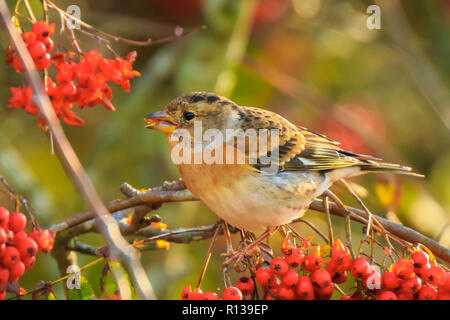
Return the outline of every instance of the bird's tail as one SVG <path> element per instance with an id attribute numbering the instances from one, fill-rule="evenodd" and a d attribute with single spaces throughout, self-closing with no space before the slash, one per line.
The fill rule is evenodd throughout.
<path id="1" fill-rule="evenodd" d="M 360 166 L 361 171 L 366 172 L 390 172 L 392 173 L 408 175 L 422 178 L 425 176 L 423 175 L 415 172 L 414 173 L 410 167 L 404 166 L 397 164 L 388 163 L 373 161 L 367 161 L 369 162 L 365 164 Z"/>

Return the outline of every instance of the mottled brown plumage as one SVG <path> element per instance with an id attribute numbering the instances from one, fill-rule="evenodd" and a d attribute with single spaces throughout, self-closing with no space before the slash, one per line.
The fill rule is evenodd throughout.
<path id="1" fill-rule="evenodd" d="M 277 129 L 279 134 L 279 146 L 269 146 L 267 154 L 261 154 L 259 149 L 256 157 L 271 155 L 276 152 L 277 171 L 272 175 L 262 174 L 262 166 L 259 161 L 255 164 L 182 164 L 177 165 L 186 185 L 195 195 L 201 199 L 218 215 L 226 221 L 236 226 L 249 230 L 272 227 L 287 223 L 293 219 L 302 215 L 314 198 L 318 197 L 339 179 L 372 171 L 387 171 L 420 176 L 411 172 L 411 168 L 393 164 L 380 162 L 377 158 L 344 150 L 339 147 L 339 143 L 320 134 L 295 125 L 276 113 L 263 109 L 240 106 L 227 98 L 204 92 L 194 92 L 177 98 L 170 102 L 162 112 L 155 113 L 147 116 L 148 127 L 166 133 L 170 138 L 176 128 L 188 130 L 194 137 L 194 122 L 200 120 L 203 131 L 214 128 L 225 134 L 227 129 Z M 224 149 L 236 147 L 234 140 L 230 143 L 224 143 Z M 168 143 L 173 148 L 173 142 Z"/>

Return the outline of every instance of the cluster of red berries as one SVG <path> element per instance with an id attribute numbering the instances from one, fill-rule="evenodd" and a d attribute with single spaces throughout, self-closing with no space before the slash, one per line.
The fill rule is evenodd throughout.
<path id="1" fill-rule="evenodd" d="M 196 288 L 192 290 L 191 286 L 188 286 L 183 289 L 181 296 L 183 300 L 220 300 L 218 293 L 209 291 L 204 293 L 200 288 Z M 243 300 L 243 295 L 240 289 L 236 287 L 228 287 L 223 291 L 222 296 L 222 300 Z"/>
<path id="2" fill-rule="evenodd" d="M 7 282 L 13 283 L 18 281 L 25 271 L 32 268 L 36 260 L 36 254 L 40 251 L 47 253 L 53 248 L 55 233 L 48 230 L 36 230 L 26 233 L 25 228 L 27 224 L 27 220 L 24 214 L 19 212 L 9 212 L 5 207 L 0 207 L 0 300 L 3 300 L 6 294 L 5 287 Z"/>
<path id="3" fill-rule="evenodd" d="M 130 88 L 130 79 L 140 75 L 138 71 L 133 70 L 132 66 L 136 57 L 135 51 L 129 53 L 125 59 L 118 57 L 114 59 L 104 59 L 98 51 L 92 50 L 81 55 L 78 62 L 75 61 L 75 54 L 71 52 L 67 54 L 61 53 L 49 54 L 53 49 L 53 42 L 50 37 L 55 29 L 54 23 L 49 25 L 43 21 L 38 21 L 33 24 L 32 32 L 24 32 L 22 36 L 27 46 L 29 52 L 35 63 L 37 69 L 42 70 L 46 69 L 52 64 L 56 70 L 55 81 L 48 77 L 42 89 L 49 96 L 56 115 L 71 125 L 81 125 L 85 122 L 71 110 L 75 105 L 80 108 L 91 107 L 101 104 L 110 110 L 114 110 L 112 102 L 112 90 L 107 82 L 112 82 L 121 86 L 123 90 L 129 92 Z M 8 108 L 22 108 L 31 115 L 38 115 L 38 108 L 33 101 L 32 89 L 28 87 L 11 87 L 12 96 L 9 100 Z M 8 49 L 6 56 L 6 65 L 10 64 L 19 72 L 24 72 L 24 66 L 15 49 Z M 39 126 L 45 127 L 44 119 L 39 116 L 38 121 Z"/>
<path id="4" fill-rule="evenodd" d="M 450 272 L 438 264 L 425 252 L 421 250 L 416 250 L 409 259 L 401 259 L 391 265 L 389 269 L 381 275 L 379 269 L 371 265 L 367 259 L 360 257 L 352 259 L 348 248 L 338 239 L 333 244 L 329 253 L 321 253 L 319 245 L 314 245 L 312 251 L 308 254 L 311 237 L 305 240 L 299 245 L 292 245 L 288 236 L 283 242 L 281 248 L 284 257 L 274 257 L 268 266 L 262 264 L 258 265 L 252 277 L 246 276 L 240 277 L 236 282 L 235 287 L 228 287 L 223 293 L 222 300 L 230 300 L 253 299 L 257 283 L 261 286 L 264 299 L 269 300 L 277 300 L 281 299 L 292 300 L 330 300 L 335 289 L 334 284 L 340 284 L 346 282 L 349 274 L 360 282 L 360 287 L 351 295 L 345 295 L 340 298 L 344 300 L 376 299 L 383 300 L 450 300 Z M 219 296 L 213 292 L 202 292 L 199 288 L 192 290 L 189 285 L 182 291 L 182 299 L 193 300 L 218 300 Z"/>

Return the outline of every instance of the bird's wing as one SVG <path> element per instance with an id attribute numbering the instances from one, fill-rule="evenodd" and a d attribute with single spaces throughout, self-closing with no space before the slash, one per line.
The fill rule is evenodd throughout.
<path id="1" fill-rule="evenodd" d="M 320 134 L 314 132 L 305 128 L 299 128 L 305 138 L 305 145 L 304 149 L 289 161 L 284 164 L 281 170 L 285 171 L 306 170 L 312 170 L 323 171 L 354 166 L 361 166 L 372 164 L 378 159 L 371 156 L 356 153 L 344 150 L 339 147 L 340 143 Z"/>

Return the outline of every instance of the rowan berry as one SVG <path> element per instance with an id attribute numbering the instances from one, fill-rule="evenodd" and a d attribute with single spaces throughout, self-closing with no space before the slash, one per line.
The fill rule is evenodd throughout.
<path id="1" fill-rule="evenodd" d="M 46 49 L 46 52 L 49 53 L 53 50 L 54 46 L 54 44 L 53 40 L 49 37 L 42 39 L 41 41 L 44 45 Z"/>
<path id="2" fill-rule="evenodd" d="M 301 300 L 313 300 L 314 298 L 314 288 L 312 283 L 310 277 L 306 276 L 303 276 L 298 279 L 298 282 L 296 288 L 296 293 L 297 297 Z"/>
<path id="3" fill-rule="evenodd" d="M 29 233 L 28 236 L 34 239 L 38 245 L 38 249 L 39 251 L 43 251 L 45 253 L 49 253 L 53 247 L 55 237 L 56 233 L 53 231 L 47 229 L 45 230 L 35 230 Z"/>
<path id="4" fill-rule="evenodd" d="M 350 271 L 354 278 L 362 279 L 367 276 L 370 268 L 370 264 L 369 263 L 366 259 L 362 258 L 355 258 L 352 262 L 350 270 Z"/>
<path id="5" fill-rule="evenodd" d="M 190 299 L 191 300 L 203 300 L 203 293 L 201 289 L 200 288 L 196 288 L 191 292 Z"/>
<path id="6" fill-rule="evenodd" d="M 8 268 L 4 268 L 0 266 L 0 286 L 3 283 L 7 282 L 9 278 L 9 274 L 10 272 Z"/>
<path id="7" fill-rule="evenodd" d="M 251 294 L 254 290 L 254 282 L 252 278 L 247 276 L 242 276 L 244 277 L 240 277 L 236 282 L 236 287 L 241 291 L 243 295 Z"/>
<path id="8" fill-rule="evenodd" d="M 438 290 L 439 300 L 450 300 L 450 291 L 446 290 L 442 287 L 439 287 Z"/>
<path id="9" fill-rule="evenodd" d="M 7 229 L 8 227 L 10 213 L 9 212 L 6 208 L 2 207 L 0 207 L 0 227 L 4 229 Z"/>
<path id="10" fill-rule="evenodd" d="M 334 271 L 334 272 L 330 274 L 333 283 L 340 284 L 346 282 L 348 277 L 348 272 L 346 271 L 338 272 L 340 271 Z"/>
<path id="11" fill-rule="evenodd" d="M 28 258 L 32 257 L 36 255 L 38 251 L 38 246 L 35 241 L 31 237 L 25 236 L 17 241 L 16 246 L 22 258 Z"/>
<path id="12" fill-rule="evenodd" d="M 24 263 L 25 267 L 26 271 L 27 270 L 31 269 L 34 265 L 36 260 L 36 257 L 34 256 L 32 257 L 28 257 L 22 258 L 22 262 Z"/>
<path id="13" fill-rule="evenodd" d="M 263 287 L 265 287 L 269 285 L 269 281 L 274 277 L 272 272 L 271 269 L 261 267 L 257 269 L 255 277 L 256 281 Z"/>
<path id="14" fill-rule="evenodd" d="M 242 294 L 240 290 L 238 288 L 234 287 L 229 287 L 225 289 L 222 295 L 222 299 L 225 300 L 242 300 Z"/>
<path id="15" fill-rule="evenodd" d="M 385 272 L 382 277 L 382 284 L 385 289 L 390 290 L 395 290 L 399 288 L 401 284 L 401 282 L 393 272 L 388 272 Z"/>
<path id="16" fill-rule="evenodd" d="M 445 270 L 440 267 L 441 266 L 436 265 L 432 265 L 429 269 L 427 269 L 423 272 L 422 277 L 428 282 L 436 286 L 440 284 L 440 279 L 446 275 Z"/>
<path id="17" fill-rule="evenodd" d="M 429 255 L 422 251 L 416 251 L 411 257 L 412 260 L 415 268 L 421 268 L 427 264 L 428 262 L 429 264 Z"/>
<path id="18" fill-rule="evenodd" d="M 47 53 L 46 46 L 40 41 L 35 41 L 35 42 L 31 44 L 28 46 L 28 50 L 30 54 L 33 59 L 34 60 L 43 55 Z"/>
<path id="19" fill-rule="evenodd" d="M 272 259 L 270 266 L 271 269 L 273 274 L 281 276 L 285 274 L 288 270 L 289 268 L 288 264 L 285 259 L 280 257 L 277 257 Z"/>
<path id="20" fill-rule="evenodd" d="M 397 296 L 398 300 L 414 300 L 414 296 L 413 293 L 401 290 L 397 292 Z"/>
<path id="21" fill-rule="evenodd" d="M 433 285 L 426 285 L 422 287 L 419 292 L 418 297 L 419 300 L 437 300 L 439 296 L 438 291 Z"/>
<path id="22" fill-rule="evenodd" d="M 314 290 L 315 296 L 316 296 L 321 300 L 329 300 L 332 296 L 334 290 L 334 286 L 332 285 L 328 285 L 327 287 L 321 288 L 314 288 Z"/>
<path id="23" fill-rule="evenodd" d="M 295 289 L 291 287 L 287 287 L 283 285 L 282 285 L 280 286 L 279 286 L 276 292 L 277 295 L 282 298 L 288 300 L 294 300 L 296 297 L 296 293 Z"/>
<path id="24" fill-rule="evenodd" d="M 20 254 L 16 247 L 12 246 L 7 246 L 4 250 L 1 259 L 2 265 L 8 268 L 9 268 L 20 260 Z"/>
<path id="25" fill-rule="evenodd" d="M 313 272 L 321 268 L 321 265 L 322 261 L 319 257 L 314 254 L 308 254 L 310 255 L 306 255 L 303 261 L 303 267 L 306 271 Z"/>
<path id="26" fill-rule="evenodd" d="M 190 300 L 192 291 L 191 286 L 186 286 L 182 291 L 181 296 L 182 300 Z"/>
<path id="27" fill-rule="evenodd" d="M 302 263 L 304 259 L 304 255 L 303 251 L 299 248 L 293 248 L 289 250 L 288 254 L 285 255 L 285 259 L 286 261 L 290 266 L 295 268 L 301 266 Z"/>
<path id="28" fill-rule="evenodd" d="M 310 277 L 313 285 L 316 288 L 326 288 L 333 285 L 332 284 L 331 277 L 329 273 L 324 269 L 320 269 L 313 272 Z"/>
<path id="29" fill-rule="evenodd" d="M 10 273 L 8 282 L 9 282 L 13 283 L 18 281 L 20 277 L 24 274 L 25 270 L 25 266 L 23 262 L 21 261 L 19 261 L 15 263 L 8 269 L 10 269 Z"/>
<path id="30" fill-rule="evenodd" d="M 387 290 L 383 290 L 378 293 L 377 294 L 377 298 L 380 300 L 398 300 L 397 296 L 394 292 Z"/>
<path id="31" fill-rule="evenodd" d="M 15 233 L 22 231 L 25 229 L 27 222 L 27 220 L 24 214 L 20 212 L 13 212 L 10 214 L 9 225 L 9 229 Z"/>
<path id="32" fill-rule="evenodd" d="M 0 244 L 3 244 L 7 242 L 8 238 L 7 234 L 3 228 L 1 226 L 0 228 Z"/>
<path id="33" fill-rule="evenodd" d="M 411 278 L 403 281 L 400 288 L 401 291 L 410 292 L 413 294 L 419 292 L 422 286 L 422 282 L 420 278 L 416 276 L 415 276 Z"/>
<path id="34" fill-rule="evenodd" d="M 297 271 L 290 269 L 292 270 L 288 270 L 282 277 L 281 281 L 281 285 L 286 287 L 288 288 L 293 287 L 297 284 L 298 280 L 298 276 Z"/>
<path id="35" fill-rule="evenodd" d="M 446 274 L 439 279 L 439 285 L 443 288 L 448 291 L 450 291 L 450 274 L 448 271 Z"/>
<path id="36" fill-rule="evenodd" d="M 38 38 L 41 39 L 51 36 L 54 32 L 55 28 L 55 24 L 53 23 L 49 25 L 44 21 L 37 21 L 33 24 L 32 28 L 32 32 L 35 33 Z"/>
<path id="37" fill-rule="evenodd" d="M 395 273 L 398 278 L 405 280 L 412 278 L 415 274 L 414 273 L 414 266 L 412 260 L 408 259 L 401 259 L 394 263 L 392 271 Z"/>
<path id="38" fill-rule="evenodd" d="M 213 292 L 204 292 L 203 295 L 203 300 L 220 300 L 220 298 L 217 293 Z"/>

